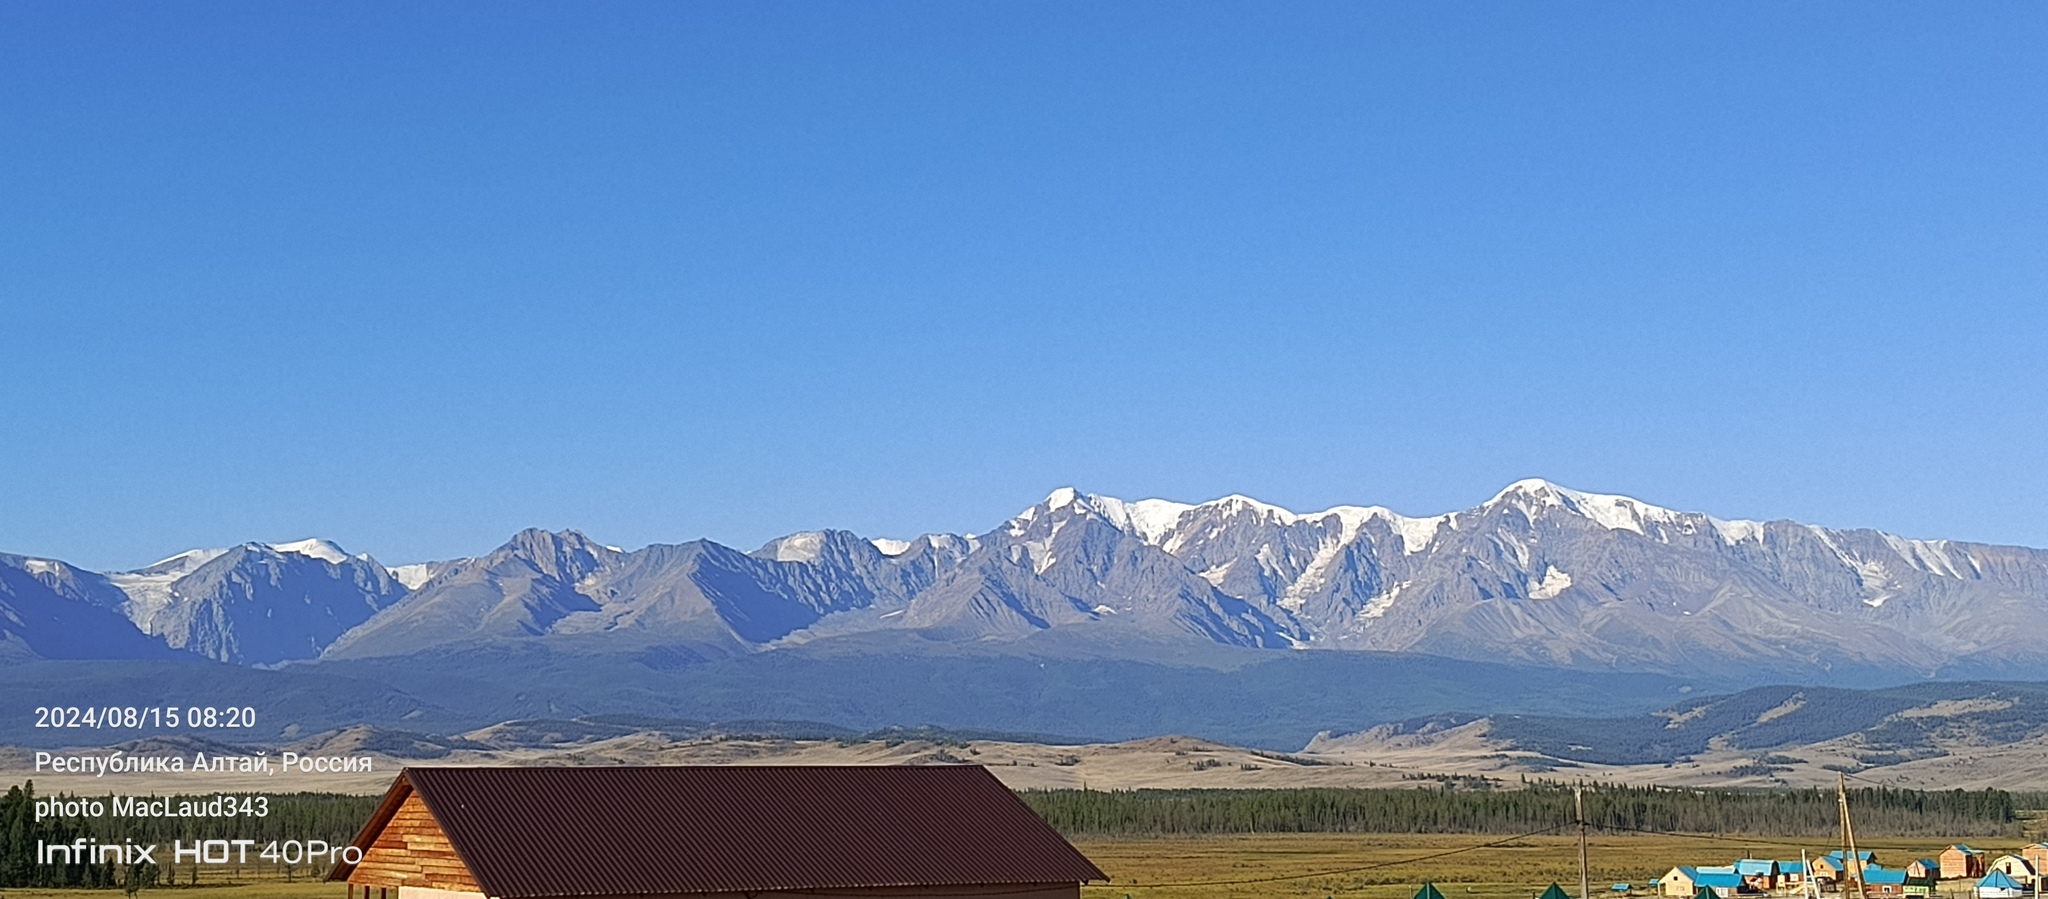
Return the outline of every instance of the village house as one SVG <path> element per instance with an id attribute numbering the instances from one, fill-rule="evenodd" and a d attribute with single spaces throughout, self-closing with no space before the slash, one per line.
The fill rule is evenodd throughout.
<path id="1" fill-rule="evenodd" d="M 1657 891 L 1660 896 L 1676 899 L 1686 899 L 1695 895 L 1698 889 L 1696 881 L 1696 870 L 1691 866 L 1674 866 L 1670 871 L 1657 880 Z"/>
<path id="2" fill-rule="evenodd" d="M 1896 899 L 1905 895 L 1905 888 L 1909 878 L 1906 869 L 1889 869 L 1871 863 L 1864 867 L 1861 873 L 1866 897 L 1890 897 Z"/>
<path id="3" fill-rule="evenodd" d="M 1820 885 L 1830 885 L 1842 879 L 1843 871 L 1840 858 L 1835 856 L 1824 856 L 1810 861 L 1808 869 L 1808 878 Z"/>
<path id="4" fill-rule="evenodd" d="M 1828 853 L 1813 861 L 1810 867 L 1809 876 L 1814 880 L 1825 883 L 1834 883 L 1843 879 L 1845 872 L 1844 855 L 1840 850 Z M 1875 864 L 1875 853 L 1871 851 L 1860 851 L 1855 855 L 1864 865 Z"/>
<path id="5" fill-rule="evenodd" d="M 2015 854 L 2000 855 L 1987 865 L 1987 874 L 1994 872 L 2003 874 L 2031 890 L 2038 876 L 2038 872 L 2034 865 L 2021 855 Z"/>
<path id="6" fill-rule="evenodd" d="M 1985 874 L 1985 853 L 1962 844 L 1956 844 L 1946 848 L 1939 856 L 1941 879 L 1961 879 L 1981 877 Z"/>
<path id="7" fill-rule="evenodd" d="M 1719 899 L 1731 899 L 1737 895 L 1754 892 L 1746 884 L 1742 875 L 1738 873 L 1733 865 L 1727 866 L 1695 866 L 1693 879 L 1698 889 L 1710 891 Z"/>
<path id="8" fill-rule="evenodd" d="M 1975 890 L 1978 899 L 2019 899 L 2026 895 L 2026 889 L 2019 883 L 2003 872 L 1992 871 L 1977 882 Z"/>
<path id="9" fill-rule="evenodd" d="M 1776 862 L 1778 869 L 1778 882 L 1781 887 L 1797 887 L 1803 884 L 1807 876 L 1806 863 L 1802 860 L 1780 860 Z"/>
<path id="10" fill-rule="evenodd" d="M 1745 888 L 1758 892 L 1770 892 L 1778 886 L 1778 863 L 1773 860 L 1741 859 L 1734 862 L 1733 867 L 1736 873 L 1741 876 Z"/>
<path id="11" fill-rule="evenodd" d="M 1911 862 L 1905 867 L 1910 876 L 1918 878 L 1935 879 L 1940 878 L 1940 864 L 1936 859 L 1922 858 Z"/>
<path id="12" fill-rule="evenodd" d="M 983 767 L 945 766 L 410 767 L 401 772 L 353 844 L 362 860 L 338 865 L 327 879 L 349 883 L 351 899 L 804 899 L 827 895 L 840 899 L 1079 899 L 1080 883 L 1108 878 Z"/>
<path id="13" fill-rule="evenodd" d="M 2038 873 L 2048 873 L 2048 844 L 2037 842 L 2021 848 L 2018 853 Z"/>

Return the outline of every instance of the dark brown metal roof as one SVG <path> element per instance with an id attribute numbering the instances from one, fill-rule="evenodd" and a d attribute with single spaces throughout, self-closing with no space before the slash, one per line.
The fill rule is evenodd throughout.
<path id="1" fill-rule="evenodd" d="M 407 768 L 355 844 L 366 849 L 408 793 L 417 792 L 485 893 L 501 899 L 936 885 L 1067 883 L 1109 879 L 980 766 L 668 766 L 664 767 L 487 768 Z M 342 866 L 329 879 L 345 879 L 350 866 Z"/>

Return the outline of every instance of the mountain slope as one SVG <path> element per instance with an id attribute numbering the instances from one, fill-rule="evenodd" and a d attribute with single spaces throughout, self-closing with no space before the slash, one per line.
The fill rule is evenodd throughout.
<path id="1" fill-rule="evenodd" d="M 1401 765 L 1425 758 L 1459 773 L 1496 775 L 1571 769 L 1571 776 L 1689 785 L 1771 786 L 1831 784 L 1840 770 L 1870 781 L 1924 787 L 1990 786 L 2027 787 L 2048 769 L 2048 684 L 2012 682 L 1935 682 L 1872 690 L 1850 690 L 1778 685 L 1689 700 L 1648 713 L 1607 717 L 1444 714 L 1385 724 L 1350 735 L 1318 735 L 1308 749 L 1350 761 Z"/>
<path id="2" fill-rule="evenodd" d="M 1292 646 L 1294 629 L 1265 605 L 1225 595 L 1166 553 L 1136 537 L 1068 490 L 1058 492 L 982 538 L 957 571 L 912 602 L 900 625 L 958 639 L 1021 635 L 1066 626 L 1105 624 L 1152 634 L 1179 635 L 1235 646 L 1276 647 Z"/>
<path id="3" fill-rule="evenodd" d="M 1789 522 L 1724 521 L 1699 513 L 1674 512 L 1624 497 L 1583 493 L 1540 481 L 1524 481 L 1472 509 L 1430 518 L 1409 518 L 1378 508 L 1343 507 L 1304 516 L 1238 496 L 1198 505 L 1077 498 L 1235 597 L 1287 611 L 1311 646 L 1399 651 L 1631 670 L 1736 674 L 1755 669 L 1859 678 L 1963 672 L 2048 672 L 2030 648 L 2048 637 L 2048 551 L 1903 538 L 1872 531 L 1837 531 Z"/>
<path id="4" fill-rule="evenodd" d="M 2046 677 L 2048 664 L 2033 648 L 2048 640 L 2048 551 L 1922 539 L 1788 522 L 1730 521 L 1530 479 L 1466 510 L 1418 518 L 1371 506 L 1343 506 L 1304 515 L 1238 495 L 1200 504 L 1124 500 L 1061 489 L 987 533 L 883 540 L 832 530 L 792 533 L 748 554 L 707 540 L 621 551 L 574 532 L 525 531 L 486 556 L 387 569 L 321 541 L 190 552 L 105 580 L 126 593 L 117 605 L 147 631 L 212 658 L 249 662 L 400 655 L 466 644 L 576 638 L 580 647 L 665 645 L 700 659 L 880 633 L 909 632 L 928 642 L 976 646 L 1015 640 L 1067 641 L 1109 656 L 1162 641 L 1211 646 L 1397 651 L 1563 667 L 1677 674 L 1753 683 L 1770 680 L 1864 684 L 1930 677 Z M 76 601 L 111 605 L 104 590 Z"/>
<path id="5" fill-rule="evenodd" d="M 937 567 L 929 551 L 889 558 L 871 543 L 842 530 L 792 535 L 748 555 L 708 541 L 648 547 L 630 554 L 597 544 L 580 533 L 528 530 L 485 558 L 455 562 L 412 594 L 329 648 L 328 658 L 400 655 L 439 645 L 480 640 L 600 634 L 690 646 L 715 654 L 773 642 L 832 614 L 883 606 L 899 608 L 928 584 Z"/>
<path id="6" fill-rule="evenodd" d="M 115 574 L 106 578 L 124 597 L 119 607 L 136 626 L 173 646 L 214 660 L 245 664 L 267 664 L 315 657 L 333 641 L 406 593 L 405 587 L 368 556 L 351 556 L 330 541 L 309 540 L 271 545 L 252 543 L 225 549 L 188 551 L 137 571 Z"/>
<path id="7" fill-rule="evenodd" d="M 0 661 L 15 662 L 44 659 L 172 659 L 179 655 L 139 631 L 118 611 L 126 597 L 103 577 L 58 561 L 0 554 Z"/>

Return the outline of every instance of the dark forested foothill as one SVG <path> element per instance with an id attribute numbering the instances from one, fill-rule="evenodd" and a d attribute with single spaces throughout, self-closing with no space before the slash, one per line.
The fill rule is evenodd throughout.
<path id="1" fill-rule="evenodd" d="M 109 863 L 38 864 L 38 844 L 69 844 L 80 838 L 98 839 L 98 831 L 83 817 L 45 816 L 39 820 L 35 812 L 35 795 L 32 782 L 10 788 L 0 802 L 0 887 L 111 887 L 130 875 L 142 876 L 148 872 L 121 870 L 121 866 Z"/>

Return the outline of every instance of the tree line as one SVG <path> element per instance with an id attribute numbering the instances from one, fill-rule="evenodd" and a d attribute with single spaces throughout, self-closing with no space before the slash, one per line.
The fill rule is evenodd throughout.
<path id="1" fill-rule="evenodd" d="M 1347 789 L 1325 788 L 1255 790 L 1149 789 L 1125 791 L 1043 790 L 1018 795 L 1061 834 L 1094 836 L 1312 832 L 1518 834 L 1575 823 L 1572 785 L 1537 781 L 1520 790 L 1463 791 L 1448 789 Z M 1832 789 L 1754 791 L 1587 785 L 1583 796 L 1587 823 L 1609 831 L 1826 837 L 1839 832 L 1837 797 Z M 1857 833 L 1873 836 L 2003 837 L 2019 835 L 2015 801 L 2006 791 L 1924 791 L 1859 787 L 1848 794 Z"/>
<path id="2" fill-rule="evenodd" d="M 95 801 L 102 814 L 37 817 L 33 781 L 11 787 L 0 801 L 0 887 L 139 887 L 198 882 L 204 870 L 208 878 L 262 876 L 292 879 L 325 875 L 327 862 L 265 860 L 258 854 L 271 843 L 317 840 L 342 846 L 355 837 L 382 797 L 323 793 L 265 793 L 231 794 L 253 813 L 224 817 L 116 817 L 114 795 L 86 796 L 62 793 L 44 798 Z M 111 844 L 157 845 L 154 864 L 118 865 L 111 863 L 38 864 L 37 841 L 47 845 L 68 844 L 80 838 Z M 172 844 L 216 840 L 254 840 L 248 862 L 226 866 L 177 863 Z M 145 802 L 167 800 L 173 809 L 183 802 L 206 803 L 223 794 L 152 796 L 132 797 Z M 260 798 L 262 815 L 253 814 Z"/>
<path id="3" fill-rule="evenodd" d="M 39 864 L 37 857 L 39 841 L 43 844 L 68 844 L 81 837 L 94 840 L 98 832 L 82 817 L 36 816 L 34 805 L 35 797 L 32 783 L 11 787 L 0 801 L 0 887 L 108 887 L 116 885 L 124 873 L 117 865 L 84 863 L 51 865 Z"/>
<path id="4" fill-rule="evenodd" d="M 1022 791 L 1018 795 L 1054 828 L 1069 836 L 1159 835 L 1306 832 L 1515 834 L 1574 824 L 1572 784 L 1537 780 L 1520 789 L 1373 789 Z M 325 874 L 326 864 L 284 865 L 257 860 L 231 869 L 176 863 L 170 852 L 173 841 L 252 840 L 260 847 L 273 841 L 318 839 L 339 845 L 355 837 L 382 797 L 319 793 L 246 794 L 266 800 L 265 816 L 189 817 L 36 816 L 33 782 L 10 788 L 0 803 L 0 887 L 135 888 L 226 877 L 317 877 Z M 1585 785 L 1584 804 L 1588 824 L 1615 832 L 1656 832 L 1830 838 L 1839 827 L 1835 792 L 1827 789 L 1757 791 Z M 1849 799 L 1858 833 L 1876 837 L 2001 837 L 2018 835 L 2020 803 L 2007 791 L 1922 791 L 1886 788 L 1851 789 Z M 159 845 L 155 865 L 122 866 L 108 863 L 37 864 L 36 843 L 65 844 L 79 839 Z M 218 794 L 162 797 L 203 803 Z M 114 797 L 59 796 L 97 800 L 111 813 Z"/>

